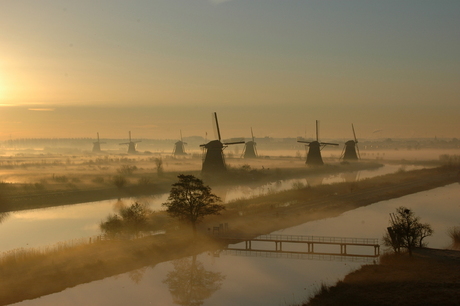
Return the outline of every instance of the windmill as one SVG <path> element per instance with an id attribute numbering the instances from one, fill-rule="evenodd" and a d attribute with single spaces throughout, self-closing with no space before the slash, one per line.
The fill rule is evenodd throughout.
<path id="1" fill-rule="evenodd" d="M 181 130 L 180 133 L 180 141 L 178 141 L 176 142 L 174 147 L 173 154 L 175 156 L 183 155 L 187 155 L 186 151 L 185 153 L 184 145 L 187 144 L 187 143 L 183 141 L 182 134 Z"/>
<path id="2" fill-rule="evenodd" d="M 252 128 L 251 126 L 251 132 L 252 140 L 245 143 L 245 146 L 243 154 L 243 158 L 256 158 L 258 157 L 256 148 L 256 144 Z"/>
<path id="3" fill-rule="evenodd" d="M 131 131 L 129 131 L 129 142 L 125 143 L 120 143 L 120 145 L 124 145 L 126 144 L 128 145 L 128 149 L 127 153 L 130 154 L 135 154 L 137 153 L 136 148 L 136 143 L 141 142 L 141 140 L 137 141 L 132 141 L 131 138 Z"/>
<path id="4" fill-rule="evenodd" d="M 213 174 L 225 172 L 226 168 L 223 151 L 228 145 L 237 144 L 241 144 L 245 141 L 229 142 L 222 143 L 221 138 L 220 131 L 218 123 L 217 115 L 214 111 L 213 116 L 213 121 L 215 125 L 218 140 L 213 140 L 205 144 L 199 146 L 205 149 L 205 155 L 202 167 L 202 174 Z"/>
<path id="5" fill-rule="evenodd" d="M 345 146 L 343 150 L 342 159 L 346 161 L 355 161 L 359 159 L 360 159 L 359 153 L 359 149 L 357 145 L 358 141 L 356 137 L 355 130 L 353 125 L 352 123 L 352 128 L 354 139 L 355 140 L 350 140 L 345 143 Z"/>
<path id="6" fill-rule="evenodd" d="M 321 142 L 319 141 L 318 120 L 316 120 L 316 140 L 314 141 L 310 141 L 298 140 L 296 141 L 300 143 L 304 143 L 308 144 L 309 149 L 307 154 L 306 163 L 308 165 L 323 165 L 324 163 L 321 156 L 321 150 L 327 145 L 331 145 L 338 146 L 338 144 L 334 143 L 329 143 Z"/>
<path id="7" fill-rule="evenodd" d="M 98 131 L 97 133 L 97 141 L 95 142 L 93 142 L 93 147 L 92 152 L 97 153 L 101 152 L 100 144 L 105 144 L 105 142 L 100 142 L 99 135 Z"/>

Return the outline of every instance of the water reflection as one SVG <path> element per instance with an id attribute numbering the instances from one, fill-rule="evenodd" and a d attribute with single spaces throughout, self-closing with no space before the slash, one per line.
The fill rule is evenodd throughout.
<path id="1" fill-rule="evenodd" d="M 4 222 L 9 216 L 9 213 L 7 212 L 2 212 L 4 213 L 0 213 L 0 223 Z"/>
<path id="2" fill-rule="evenodd" d="M 222 282 L 225 278 L 220 272 L 207 271 L 202 263 L 196 259 L 196 255 L 193 256 L 172 261 L 174 267 L 173 271 L 168 272 L 166 278 L 163 283 L 167 284 L 173 299 L 174 303 L 179 305 L 194 306 L 202 305 L 205 299 L 209 298 L 212 294 L 221 288 Z"/>
<path id="3" fill-rule="evenodd" d="M 146 266 L 139 269 L 130 271 L 128 274 L 129 278 L 136 284 L 138 284 L 141 282 L 148 267 Z"/>

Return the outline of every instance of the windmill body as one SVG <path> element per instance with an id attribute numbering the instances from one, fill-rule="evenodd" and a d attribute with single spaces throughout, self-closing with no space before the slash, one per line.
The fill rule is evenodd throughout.
<path id="1" fill-rule="evenodd" d="M 224 156 L 223 151 L 228 145 L 245 143 L 244 141 L 238 142 L 227 142 L 225 143 L 221 142 L 220 130 L 219 127 L 216 113 L 213 113 L 213 117 L 216 128 L 218 139 L 209 142 L 199 146 L 205 149 L 204 158 L 202 168 L 202 173 L 205 175 L 210 175 L 223 173 L 227 170 Z"/>
<path id="2" fill-rule="evenodd" d="M 185 153 L 185 149 L 184 145 L 187 144 L 187 143 L 183 141 L 182 134 L 180 131 L 180 141 L 177 141 L 174 146 L 173 155 L 176 156 L 187 155 L 186 151 Z"/>
<path id="3" fill-rule="evenodd" d="M 338 146 L 338 144 L 334 143 L 330 143 L 320 142 L 319 140 L 318 121 L 316 121 L 316 141 L 309 141 L 297 140 L 297 142 L 304 143 L 306 143 L 309 147 L 307 155 L 306 162 L 307 165 L 316 166 L 324 165 L 324 163 L 321 154 L 321 150 L 327 145 L 331 145 Z"/>
<path id="4" fill-rule="evenodd" d="M 253 133 L 252 128 L 251 129 L 252 140 L 245 143 L 245 146 L 243 154 L 243 158 L 248 159 L 256 158 L 258 157 L 256 148 L 256 144 Z"/>
<path id="5" fill-rule="evenodd" d="M 342 157 L 343 161 L 355 161 L 359 160 L 359 150 L 357 145 L 358 141 L 356 137 L 356 135 L 353 124 L 352 125 L 352 129 L 354 137 L 354 140 L 350 140 L 345 143 L 344 151 Z"/>
<path id="6" fill-rule="evenodd" d="M 324 163 L 322 159 L 321 152 L 321 146 L 319 142 L 317 141 L 313 141 L 308 144 L 309 149 L 308 150 L 306 161 L 306 164 L 311 165 L 323 165 Z"/>
<path id="7" fill-rule="evenodd" d="M 356 150 L 356 144 L 354 140 L 350 140 L 345 143 L 345 149 L 343 156 L 343 160 L 350 160 L 348 161 L 358 160 L 358 156 Z"/>
<path id="8" fill-rule="evenodd" d="M 140 141 L 132 141 L 131 138 L 131 133 L 129 130 L 129 142 L 125 143 L 120 143 L 120 145 L 128 145 L 128 149 L 127 153 L 130 154 L 136 154 L 137 152 L 136 147 L 138 142 L 142 142 Z"/>
<path id="9" fill-rule="evenodd" d="M 223 151 L 225 147 L 221 141 L 217 140 L 213 140 L 202 146 L 205 148 L 206 152 L 202 167 L 202 173 L 221 173 L 226 171 L 226 166 Z"/>
<path id="10" fill-rule="evenodd" d="M 97 133 L 97 141 L 92 143 L 94 144 L 93 145 L 92 152 L 96 153 L 100 153 L 101 151 L 101 146 L 99 145 L 106 143 L 104 142 L 100 142 L 99 135 L 99 133 Z"/>
<path id="11" fill-rule="evenodd" d="M 174 146 L 173 156 L 187 155 L 187 152 L 186 154 L 184 146 L 186 143 L 182 141 L 177 141 Z"/>
<path id="12" fill-rule="evenodd" d="M 243 156 L 245 159 L 257 158 L 256 145 L 257 144 L 253 141 L 249 141 L 245 143 L 245 147 L 244 151 Z"/>

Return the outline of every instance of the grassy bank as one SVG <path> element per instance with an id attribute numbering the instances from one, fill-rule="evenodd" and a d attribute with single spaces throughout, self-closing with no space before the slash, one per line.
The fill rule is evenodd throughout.
<path id="1" fill-rule="evenodd" d="M 451 250 L 415 249 L 413 259 L 407 255 L 386 255 L 381 257 L 380 264 L 374 265 L 367 265 L 349 275 L 332 287 L 322 287 L 316 296 L 301 306 L 358 305 L 404 305 L 408 306 L 433 305 L 443 305 L 447 306 L 460 305 L 460 252 Z"/>

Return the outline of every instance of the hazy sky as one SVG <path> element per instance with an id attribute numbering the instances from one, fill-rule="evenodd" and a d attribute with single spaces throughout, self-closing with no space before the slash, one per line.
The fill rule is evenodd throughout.
<path id="1" fill-rule="evenodd" d="M 460 137 L 460 1 L 396 0 L 331 1 L 285 0 L 147 0 L 143 1 L 109 0 L 91 1 L 77 0 L 0 0 L 0 135 L 0 139 L 31 137 L 94 137 L 97 131 L 104 137 L 124 138 L 130 129 L 136 138 L 177 138 L 181 129 L 184 136 L 212 134 L 211 113 L 217 111 L 224 138 L 250 136 L 251 126 L 257 136 L 290 137 L 314 135 L 315 119 L 321 120 L 321 138 L 351 137 L 351 122 L 355 125 L 359 137 Z"/>

